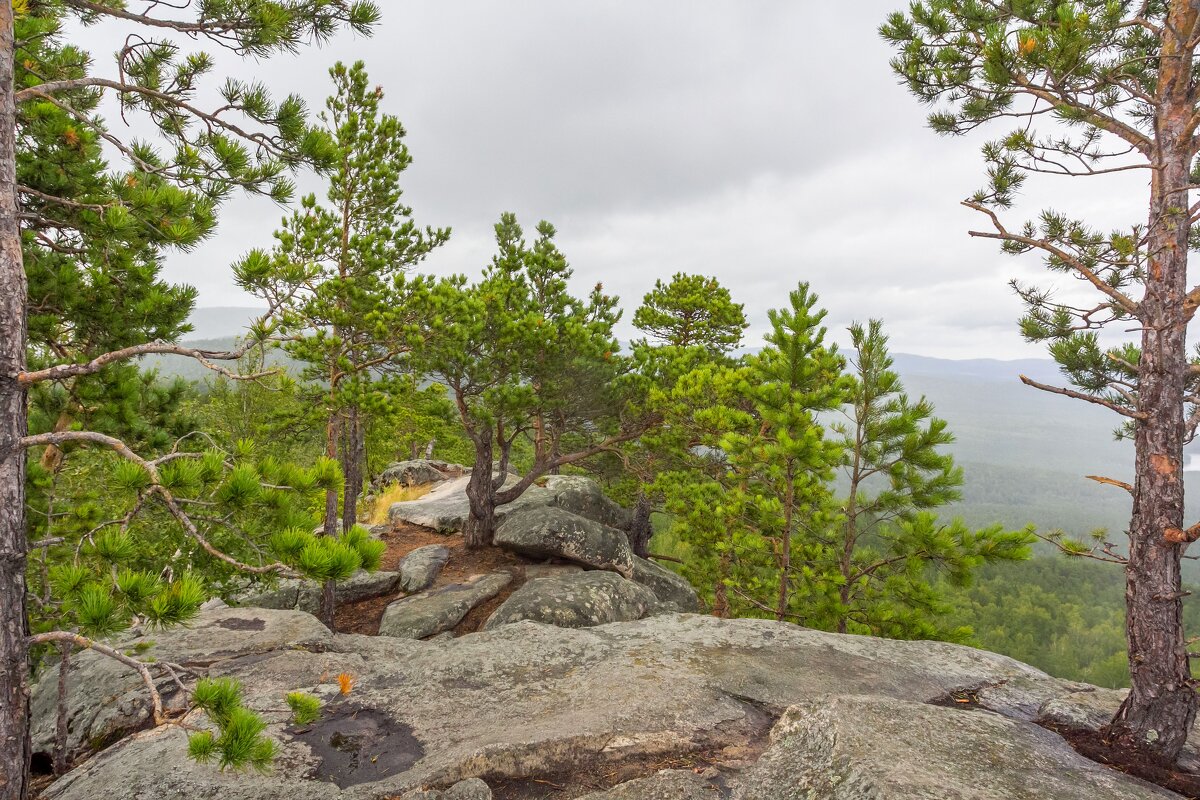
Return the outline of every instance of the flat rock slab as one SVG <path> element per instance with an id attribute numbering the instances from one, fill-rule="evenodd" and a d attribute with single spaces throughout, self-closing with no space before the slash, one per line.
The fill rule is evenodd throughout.
<path id="1" fill-rule="evenodd" d="M 578 800 L 719 800 L 721 795 L 713 784 L 690 770 L 663 770 L 654 775 L 625 782 L 607 791 L 589 793 Z"/>
<path id="2" fill-rule="evenodd" d="M 449 558 L 450 552 L 447 547 L 440 545 L 427 545 L 415 549 L 405 556 L 399 567 L 399 587 L 406 592 L 420 592 L 431 586 Z"/>
<path id="3" fill-rule="evenodd" d="M 630 579 L 634 573 L 633 556 L 626 536 L 622 532 L 556 507 L 537 507 L 520 510 L 509 515 L 495 531 L 494 543 L 503 548 L 534 558 L 560 558 L 596 569 L 615 571 Z"/>
<path id="4" fill-rule="evenodd" d="M 134 734 L 84 762 L 45 791 L 45 800 L 277 800 L 385 800 L 478 777 L 536 778 L 586 762 L 608 771 L 664 757 L 739 750 L 766 754 L 725 774 L 745 800 L 818 798 L 792 789 L 805 763 L 831 757 L 835 769 L 845 769 L 839 753 L 861 753 L 862 775 L 882 788 L 874 795 L 832 795 L 844 798 L 951 798 L 944 787 L 970 786 L 963 799 L 1074 800 L 1066 779 L 1079 780 L 1088 800 L 1164 797 L 1131 778 L 1073 758 L 1062 740 L 1022 718 L 925 705 L 954 692 L 988 686 L 1010 686 L 1004 708 L 1023 709 L 1076 693 L 1082 688 L 1002 656 L 947 643 L 893 641 L 825 633 L 767 620 L 725 620 L 679 613 L 577 630 L 523 622 L 447 640 L 428 641 L 329 633 L 307 613 L 216 608 L 201 614 L 192 627 L 155 632 L 151 654 L 161 661 L 190 662 L 199 673 L 241 680 L 247 705 L 262 710 L 280 754 L 270 774 L 224 772 L 186 759 L 186 731 L 174 725 Z M 320 776 L 331 772 L 319 753 L 337 734 L 315 743 L 292 734 L 284 697 L 288 691 L 310 691 L 326 701 L 323 720 L 347 704 L 372 711 L 378 732 L 397 731 L 407 753 L 421 753 L 406 769 L 342 787 Z M 52 726 L 55 672 L 50 669 L 35 690 L 37 725 Z M 930 770 L 927 783 L 904 784 L 885 768 L 896 750 L 911 751 L 906 776 Z M 346 671 L 357 678 L 351 695 L 341 698 L 332 677 Z M 1024 795 L 986 795 L 981 787 L 1023 786 Z M 78 693 L 99 698 L 111 690 L 90 682 L 78 685 Z M 988 747 L 984 735 L 1010 743 L 1019 758 Z M 874 695 L 857 705 L 829 699 L 847 695 Z M 775 721 L 791 705 L 817 711 L 792 712 L 782 728 Z M 886 787 L 932 785 L 926 795 Z M 183 722 L 203 727 L 204 713 L 193 712 Z M 804 718 L 832 703 L 828 719 Z M 826 726 L 837 732 L 837 743 L 819 737 Z M 885 731 L 871 739 L 860 720 Z M 116 642 L 121 649 L 133 649 L 143 638 Z M 1048 785 L 1053 771 L 1062 767 L 1064 778 Z"/>
<path id="5" fill-rule="evenodd" d="M 380 636 L 414 639 L 421 639 L 451 630 L 477 605 L 495 596 L 511 582 L 512 574 L 505 572 L 498 572 L 476 578 L 463 584 L 452 584 L 395 601 L 388 606 L 383 615 L 379 630 Z"/>
<path id="6" fill-rule="evenodd" d="M 580 628 L 639 619 L 659 609 L 658 598 L 648 589 L 615 573 L 603 571 L 588 571 L 541 578 L 527 582 L 504 601 L 483 626 L 486 630 L 523 620 L 527 620 L 568 628 Z"/>
<path id="7" fill-rule="evenodd" d="M 940 800 L 1177 800 L 1179 796 L 1100 765 L 1077 754 L 1061 737 L 1037 726 L 981 710 L 966 710 L 883 697 L 834 697 L 789 708 L 771 732 L 771 746 L 739 780 L 734 800 L 774 800 L 785 798 L 812 800 L 860 800 L 864 798 L 905 798 Z"/>

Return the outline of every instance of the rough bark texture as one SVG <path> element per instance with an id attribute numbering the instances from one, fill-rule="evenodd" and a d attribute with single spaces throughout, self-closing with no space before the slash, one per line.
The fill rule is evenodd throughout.
<path id="1" fill-rule="evenodd" d="M 639 491 L 634 506 L 628 537 L 630 546 L 634 554 L 639 557 L 645 559 L 649 558 L 649 544 L 653 534 L 651 522 L 652 505 L 648 496 L 643 492 Z"/>
<path id="2" fill-rule="evenodd" d="M 1141 308 L 1141 360 L 1139 365 L 1138 408 L 1146 416 L 1137 423 L 1135 435 L 1136 474 L 1126 587 L 1128 648 L 1132 690 L 1111 724 L 1113 731 L 1123 742 L 1155 751 L 1167 762 L 1177 758 L 1196 717 L 1197 697 L 1191 675 L 1183 626 L 1180 562 L 1186 544 L 1169 540 L 1167 532 L 1183 528 L 1184 485 L 1182 480 L 1185 378 L 1187 371 L 1187 315 L 1185 309 L 1189 228 L 1187 190 L 1192 147 L 1188 127 L 1193 110 L 1190 87 L 1191 46 L 1178 35 L 1163 35 L 1156 156 L 1159 168 L 1152 173 L 1148 247 L 1149 262 Z M 1167 30 L 1195 31 L 1197 11 L 1194 3 L 1174 2 L 1171 9 Z"/>
<path id="3" fill-rule="evenodd" d="M 492 472 L 492 461 L 493 449 L 490 437 L 480 435 L 475 442 L 475 459 L 466 493 L 469 503 L 470 513 L 464 526 L 464 538 L 468 548 L 481 548 L 492 544 L 495 520 L 495 496 Z"/>
<path id="4" fill-rule="evenodd" d="M 345 483 L 342 516 L 343 530 L 347 531 L 357 523 L 358 515 L 358 502 L 363 486 L 363 467 L 365 460 L 365 430 L 357 409 L 351 408 L 348 413 L 344 432 L 344 442 L 342 458 Z"/>
<path id="5" fill-rule="evenodd" d="M 15 192 L 15 102 L 13 92 L 13 14 L 10 2 L 0 4 L 0 800 L 22 800 L 26 797 L 30 751 L 29 728 L 29 677 L 26 606 L 25 455 L 20 442 L 27 428 L 26 390 L 17 378 L 25 367 L 26 333 L 26 282 L 22 258 Z"/>

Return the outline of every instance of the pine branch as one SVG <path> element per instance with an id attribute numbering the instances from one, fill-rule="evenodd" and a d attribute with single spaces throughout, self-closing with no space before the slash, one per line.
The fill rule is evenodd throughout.
<path id="1" fill-rule="evenodd" d="M 149 343 L 131 346 L 106 353 L 88 362 L 76 364 L 62 364 L 36 371 L 18 373 L 17 382 L 27 386 L 49 380 L 59 380 L 74 376 L 95 374 L 109 365 L 144 355 L 159 354 L 179 355 L 195 359 L 207 368 L 233 380 L 253 380 L 279 373 L 278 368 L 249 375 L 242 375 L 213 363 L 217 360 L 232 361 L 240 359 L 256 342 L 247 340 L 237 349 L 230 351 L 217 351 L 192 348 L 170 343 Z"/>
<path id="2" fill-rule="evenodd" d="M 980 231 L 969 231 L 969 235 L 973 237 L 994 239 L 1013 242 L 1032 248 L 1039 249 L 1059 259 L 1132 316 L 1138 317 L 1140 311 L 1139 304 L 1107 283 L 1078 259 L 1066 251 L 1048 241 L 1010 232 L 1004 226 L 995 212 L 981 203 L 967 199 L 961 204 L 987 215 L 996 229 L 995 233 Z"/>
<path id="3" fill-rule="evenodd" d="M 293 570 L 279 562 L 258 566 L 249 565 L 223 552 L 210 543 L 179 504 L 171 492 L 163 485 L 158 467 L 162 460 L 146 460 L 131 450 L 126 443 L 117 438 L 90 431 L 65 431 L 40 434 L 25 437 L 19 441 L 19 446 L 26 449 L 41 446 L 59 446 L 71 442 L 84 442 L 109 448 L 122 457 L 142 467 L 150 477 L 151 484 L 146 493 L 157 495 L 191 538 L 213 557 L 241 571 L 256 574 L 277 574 L 283 577 L 300 577 Z"/>

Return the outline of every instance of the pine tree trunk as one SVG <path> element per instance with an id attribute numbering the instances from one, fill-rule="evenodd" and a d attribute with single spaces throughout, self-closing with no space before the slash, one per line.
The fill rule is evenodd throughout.
<path id="1" fill-rule="evenodd" d="M 1153 172 L 1148 247 L 1150 254 L 1145 294 L 1141 303 L 1142 326 L 1137 408 L 1146 416 L 1136 424 L 1135 441 L 1136 474 L 1126 581 L 1126 629 L 1132 690 L 1111 724 L 1119 743 L 1147 751 L 1165 762 L 1175 761 L 1195 720 L 1198 702 L 1191 675 L 1183 624 L 1180 562 L 1186 545 L 1183 541 L 1184 486 L 1182 473 L 1185 378 L 1187 371 L 1186 311 L 1188 236 L 1186 192 L 1181 189 L 1189 183 L 1189 160 L 1183 132 L 1191 113 L 1185 103 L 1178 113 L 1165 112 L 1160 124 L 1159 141 L 1162 152 L 1162 168 Z M 1185 72 L 1166 78 L 1187 84 L 1188 76 Z"/>
<path id="2" fill-rule="evenodd" d="M 329 488 L 326 492 L 323 532 L 327 536 L 334 536 L 337 532 L 338 510 L 338 490 Z M 336 460 L 338 453 L 338 439 L 340 431 L 339 420 L 335 412 L 330 418 L 327 424 L 326 437 L 326 458 Z"/>
<path id="3" fill-rule="evenodd" d="M 492 473 L 493 465 L 492 459 L 493 451 L 491 438 L 485 435 L 476 440 L 476 450 L 474 463 L 466 491 L 470 511 L 464 526 L 464 536 L 467 547 L 473 549 L 489 546 L 493 543 L 493 538 L 495 519 L 495 496 Z"/>
<path id="4" fill-rule="evenodd" d="M 649 544 L 653 534 L 651 522 L 652 505 L 648 496 L 644 491 L 639 490 L 634 506 L 628 537 L 631 549 L 636 556 L 644 559 L 649 558 Z"/>
<path id="5" fill-rule="evenodd" d="M 14 48 L 12 3 L 1 3 L 0 8 L 0 800 L 25 800 L 28 788 L 28 771 L 31 752 L 29 721 L 29 673 L 25 579 L 27 562 L 25 456 L 20 441 L 27 433 L 26 391 L 17 376 L 25 370 L 27 289 L 22 257 L 15 191 L 15 100 L 13 92 L 13 68 Z"/>
<path id="6" fill-rule="evenodd" d="M 358 522 L 358 500 L 362 492 L 363 480 L 363 463 L 365 446 L 361 421 L 357 409 L 351 408 L 348 414 L 343 433 L 343 447 L 342 458 L 345 483 L 342 516 L 343 531 L 347 531 Z"/>
<path id="7" fill-rule="evenodd" d="M 713 616 L 720 618 L 729 618 L 731 612 L 728 597 L 728 589 L 725 582 L 730 573 L 731 563 L 729 552 L 723 552 L 720 557 L 718 564 L 718 573 L 714 582 L 714 597 Z"/>

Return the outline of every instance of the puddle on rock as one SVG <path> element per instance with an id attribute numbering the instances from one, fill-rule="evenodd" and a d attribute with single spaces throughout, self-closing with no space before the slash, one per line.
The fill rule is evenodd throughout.
<path id="1" fill-rule="evenodd" d="M 313 754 L 322 760 L 316 771 L 316 778 L 332 782 L 341 788 L 374 781 L 405 772 L 424 755 L 424 747 L 412 734 L 412 728 L 374 710 L 356 706 L 328 709 L 320 721 L 308 726 L 289 728 L 287 732 L 310 747 Z"/>

